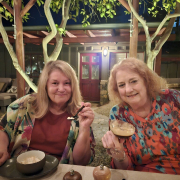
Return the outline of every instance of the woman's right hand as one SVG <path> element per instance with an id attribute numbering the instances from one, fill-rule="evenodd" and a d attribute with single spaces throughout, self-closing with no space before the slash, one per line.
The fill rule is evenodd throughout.
<path id="1" fill-rule="evenodd" d="M 0 167 L 3 163 L 4 164 L 5 161 L 9 158 L 9 154 L 7 150 L 7 148 L 2 148 L 0 144 Z"/>
<path id="2" fill-rule="evenodd" d="M 124 144 L 125 139 L 123 138 L 118 138 L 118 137 L 114 135 L 112 131 L 107 131 L 105 135 L 102 137 L 102 141 L 104 148 L 108 149 L 113 148 L 114 148 L 124 151 L 123 142 Z"/>

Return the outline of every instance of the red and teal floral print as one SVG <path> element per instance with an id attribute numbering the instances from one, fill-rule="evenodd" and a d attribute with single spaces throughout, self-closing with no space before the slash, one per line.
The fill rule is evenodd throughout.
<path id="1" fill-rule="evenodd" d="M 117 105 L 112 108 L 110 112 L 110 116 L 109 121 L 117 119 L 130 123 L 134 126 L 136 130 L 134 135 L 126 139 L 125 144 L 124 142 L 125 151 L 131 163 L 127 169 L 129 170 L 133 170 L 164 173 L 171 174 L 180 174 L 180 91 L 167 89 L 161 92 L 157 97 L 152 99 L 152 110 L 149 115 L 145 119 L 133 113 L 131 109 L 125 104 L 121 105 Z M 111 166 L 114 167 L 112 160 Z"/>

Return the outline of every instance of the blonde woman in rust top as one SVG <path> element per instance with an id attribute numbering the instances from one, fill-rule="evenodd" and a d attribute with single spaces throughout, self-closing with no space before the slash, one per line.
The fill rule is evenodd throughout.
<path id="1" fill-rule="evenodd" d="M 128 58 L 117 64 L 112 68 L 109 80 L 108 90 L 110 97 L 110 99 L 116 101 L 117 105 L 111 108 L 109 119 L 110 122 L 115 120 L 128 122 L 135 127 L 135 132 L 131 137 L 125 138 L 120 137 L 119 140 L 110 130 L 102 137 L 103 146 L 106 148 L 118 148 L 125 152 L 123 157 L 120 159 L 112 158 L 111 166 L 114 168 L 151 172 L 174 174 L 180 174 L 180 91 L 170 89 L 166 89 L 166 81 L 160 77 L 154 72 L 148 68 L 144 62 L 140 60 L 132 58 Z"/>
<path id="2" fill-rule="evenodd" d="M 82 98 L 80 93 L 78 81 L 75 72 L 69 64 L 60 60 L 48 62 L 45 66 L 40 77 L 38 85 L 38 93 L 25 96 L 10 104 L 7 110 L 7 113 L 3 122 L 7 121 L 5 127 L 0 132 L 0 166 L 10 157 L 18 156 L 19 154 L 28 150 L 40 150 L 46 153 L 57 157 L 61 163 L 82 165 L 86 165 L 92 161 L 94 156 L 94 150 L 95 142 L 91 126 L 94 119 L 94 114 L 91 108 L 91 104 L 82 102 Z M 78 114 L 79 118 L 79 121 L 71 120 L 73 121 L 67 120 L 68 117 L 75 115 L 77 111 L 83 104 L 86 107 Z"/>

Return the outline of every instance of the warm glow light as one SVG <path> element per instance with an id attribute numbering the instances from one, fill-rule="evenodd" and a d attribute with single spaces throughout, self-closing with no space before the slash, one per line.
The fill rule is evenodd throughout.
<path id="1" fill-rule="evenodd" d="M 104 56 L 107 56 L 108 51 L 107 48 L 104 48 L 103 53 Z"/>

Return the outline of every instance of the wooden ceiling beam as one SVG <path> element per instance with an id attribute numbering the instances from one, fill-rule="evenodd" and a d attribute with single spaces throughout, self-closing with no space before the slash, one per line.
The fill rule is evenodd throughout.
<path id="1" fill-rule="evenodd" d="M 97 36 L 93 34 L 92 31 L 88 30 L 87 29 L 86 34 L 90 37 L 95 37 Z"/>
<path id="2" fill-rule="evenodd" d="M 66 31 L 66 35 L 71 38 L 76 38 L 78 37 L 74 35 L 68 31 Z"/>
<path id="3" fill-rule="evenodd" d="M 93 37 L 81 38 L 75 38 L 63 37 L 63 43 L 93 43 L 110 42 L 128 42 L 130 41 L 130 37 L 128 36 L 116 36 L 112 37 L 97 37 L 91 38 Z M 43 38 L 24 38 L 24 43 L 42 43 Z M 139 35 L 138 37 L 138 41 L 145 42 L 146 40 L 146 39 L 145 35 Z M 169 38 L 168 37 L 168 41 L 174 41 L 176 37 L 176 35 L 175 34 L 171 34 Z M 56 39 L 53 39 L 49 42 L 52 43 L 56 43 Z M 14 39 L 9 39 L 10 43 L 14 43 L 15 42 Z M 0 39 L 0 43 L 3 43 L 3 39 L 1 37 Z"/>
<path id="4" fill-rule="evenodd" d="M 41 31 L 43 34 L 47 36 L 48 34 L 49 36 L 49 33 L 45 31 Z"/>
<path id="5" fill-rule="evenodd" d="M 31 34 L 23 32 L 24 35 L 30 38 L 40 38 L 37 36 L 35 36 Z"/>
<path id="6" fill-rule="evenodd" d="M 165 31 L 166 29 L 166 27 L 165 27 L 161 29 L 157 35 L 158 36 L 162 35 Z"/>
<path id="7" fill-rule="evenodd" d="M 111 29 L 111 34 L 112 36 L 116 36 L 116 32 L 115 29 Z"/>

